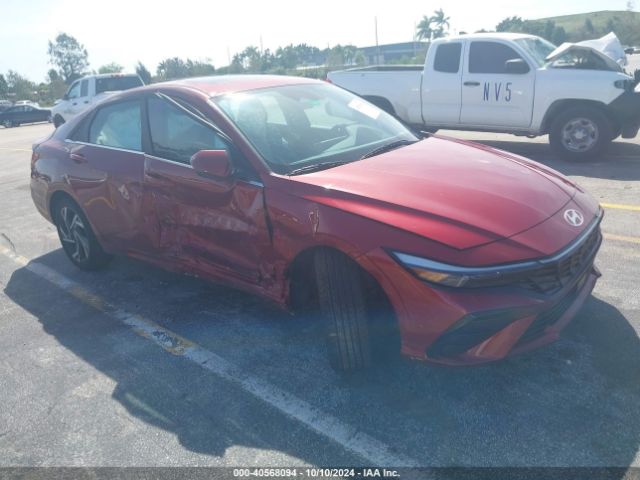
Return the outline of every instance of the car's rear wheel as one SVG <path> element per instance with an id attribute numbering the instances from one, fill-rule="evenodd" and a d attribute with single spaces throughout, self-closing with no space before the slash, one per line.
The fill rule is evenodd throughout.
<path id="1" fill-rule="evenodd" d="M 79 268 L 85 270 L 97 270 L 107 265 L 112 257 L 103 250 L 96 237 L 86 217 L 79 206 L 69 198 L 62 198 L 56 202 L 53 208 L 53 217 L 63 249 L 71 262 Z"/>
<path id="2" fill-rule="evenodd" d="M 593 159 L 604 152 L 613 139 L 613 128 L 609 120 L 604 113 L 594 107 L 574 107 L 558 115 L 551 124 L 549 136 L 551 147 L 558 155 L 567 160 L 574 161 L 583 161 Z"/>
<path id="3" fill-rule="evenodd" d="M 14 126 L 14 125 L 13 121 L 8 120 L 4 120 L 3 122 L 2 120 L 2 125 L 6 128 L 10 128 Z"/>
<path id="4" fill-rule="evenodd" d="M 326 325 L 327 344 L 329 360 L 333 368 L 339 371 L 353 371 L 369 367 L 371 363 L 371 353 L 364 285 L 362 275 L 357 265 L 345 257 L 335 252 L 320 249 L 315 255 L 314 262 L 317 292 L 321 315 Z"/>

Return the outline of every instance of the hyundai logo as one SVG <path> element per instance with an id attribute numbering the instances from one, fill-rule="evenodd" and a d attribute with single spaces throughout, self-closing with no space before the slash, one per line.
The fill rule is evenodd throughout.
<path id="1" fill-rule="evenodd" d="M 574 209 L 569 209 L 564 212 L 564 220 L 571 225 L 576 227 L 581 226 L 584 222 L 584 218 L 582 214 L 578 211 Z"/>

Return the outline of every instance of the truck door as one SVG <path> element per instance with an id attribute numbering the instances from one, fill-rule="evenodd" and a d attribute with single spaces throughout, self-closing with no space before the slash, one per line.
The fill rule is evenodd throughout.
<path id="1" fill-rule="evenodd" d="M 528 128 L 531 123 L 536 71 L 516 50 L 507 44 L 497 41 L 473 40 L 469 45 L 466 53 L 462 77 L 462 95 L 461 124 L 467 126 L 499 126 Z"/>
<path id="2" fill-rule="evenodd" d="M 462 70 L 461 64 L 463 41 L 451 41 L 437 44 L 435 54 L 429 54 L 426 62 L 422 80 L 422 112 L 423 122 L 428 125 L 435 125 L 458 124 L 460 119 Z"/>
<path id="3" fill-rule="evenodd" d="M 67 92 L 63 101 L 65 102 L 63 112 L 67 118 L 67 120 L 73 116 L 76 109 L 78 105 L 78 99 L 80 98 L 81 88 L 81 80 L 76 80 L 71 86 Z"/>
<path id="4" fill-rule="evenodd" d="M 89 79 L 84 79 L 80 81 L 80 87 L 79 96 L 73 100 L 71 109 L 74 116 L 80 113 L 86 109 L 90 105 L 89 86 Z"/>

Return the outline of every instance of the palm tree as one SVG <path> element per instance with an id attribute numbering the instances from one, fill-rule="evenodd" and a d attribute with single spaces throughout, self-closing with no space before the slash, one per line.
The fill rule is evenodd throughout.
<path id="1" fill-rule="evenodd" d="M 444 36 L 450 25 L 449 23 L 450 17 L 447 17 L 441 8 L 435 11 L 434 10 L 434 15 L 430 19 L 432 23 L 436 25 L 434 32 L 433 38 L 439 38 Z"/>
<path id="2" fill-rule="evenodd" d="M 432 20 L 430 17 L 425 15 L 422 19 L 417 25 L 416 38 L 419 40 L 425 39 L 429 41 L 434 33 L 432 27 L 431 29 Z"/>

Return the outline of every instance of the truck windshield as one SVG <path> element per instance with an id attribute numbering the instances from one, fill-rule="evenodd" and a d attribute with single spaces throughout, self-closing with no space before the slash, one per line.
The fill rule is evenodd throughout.
<path id="1" fill-rule="evenodd" d="M 546 57 L 557 48 L 556 46 L 549 42 L 541 38 L 521 38 L 514 41 L 526 51 L 535 60 L 539 67 L 542 67 L 546 62 Z"/>
<path id="2" fill-rule="evenodd" d="M 408 144 L 419 140 L 414 133 L 390 115 L 358 97 L 334 86 L 326 84 L 307 84 L 275 87 L 215 97 L 211 100 L 217 103 L 275 172 L 285 174 L 294 171 L 312 171 L 315 165 L 333 166 L 358 160 L 366 154 L 384 145 L 401 141 Z"/>

